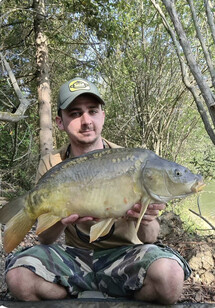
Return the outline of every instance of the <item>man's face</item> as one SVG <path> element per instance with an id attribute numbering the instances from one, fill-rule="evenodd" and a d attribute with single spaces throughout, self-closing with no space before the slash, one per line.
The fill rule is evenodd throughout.
<path id="1" fill-rule="evenodd" d="M 104 120 L 105 116 L 100 103 L 93 96 L 87 95 L 81 95 L 74 100 L 65 110 L 61 110 L 61 117 L 59 116 L 56 117 L 56 122 L 60 130 L 64 130 L 68 134 L 70 141 L 76 144 L 92 144 L 100 138 L 102 129 L 104 124 Z"/>

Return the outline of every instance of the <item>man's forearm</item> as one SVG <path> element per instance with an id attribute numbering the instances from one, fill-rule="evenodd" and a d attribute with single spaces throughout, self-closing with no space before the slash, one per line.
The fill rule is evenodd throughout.
<path id="1" fill-rule="evenodd" d="M 138 231 L 138 238 L 144 243 L 154 243 L 157 239 L 160 230 L 160 226 L 159 223 L 156 218 L 155 220 L 151 221 L 148 225 L 141 224 Z"/>
<path id="2" fill-rule="evenodd" d="M 63 225 L 61 221 L 59 221 L 51 227 L 43 232 L 38 236 L 39 241 L 43 244 L 51 244 L 57 240 L 58 238 L 62 233 L 66 227 L 67 226 Z"/>

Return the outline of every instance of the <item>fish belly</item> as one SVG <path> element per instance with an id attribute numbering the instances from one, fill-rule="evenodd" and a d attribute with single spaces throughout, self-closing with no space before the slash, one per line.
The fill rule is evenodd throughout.
<path id="1" fill-rule="evenodd" d="M 132 205 L 139 201 L 141 198 L 141 193 L 136 188 L 133 178 L 129 176 L 122 176 L 119 178 L 114 178 L 110 180 L 105 180 L 101 182 L 86 185 L 84 184 L 74 183 L 71 185 L 63 185 L 56 190 L 49 196 L 49 200 L 46 200 L 46 205 L 43 207 L 49 207 L 49 211 L 51 214 L 62 218 L 72 214 L 79 214 L 81 217 L 86 216 L 92 216 L 98 218 L 118 217 L 122 217 Z"/>

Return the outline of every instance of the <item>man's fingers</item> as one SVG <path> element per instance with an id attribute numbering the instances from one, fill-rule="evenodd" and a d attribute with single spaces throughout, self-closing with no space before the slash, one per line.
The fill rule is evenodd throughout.
<path id="1" fill-rule="evenodd" d="M 82 223 L 87 221 L 91 221 L 95 219 L 94 218 L 90 216 L 83 217 L 79 217 L 79 215 L 78 214 L 74 214 L 72 215 L 71 215 L 62 219 L 61 220 L 62 224 L 67 225 L 74 223 Z"/>
<path id="2" fill-rule="evenodd" d="M 94 218 L 90 216 L 85 216 L 87 217 L 82 217 L 77 220 L 76 223 L 82 223 L 83 222 L 95 220 Z"/>
<path id="3" fill-rule="evenodd" d="M 158 210 L 164 210 L 166 206 L 165 204 L 161 203 L 162 204 L 156 203 L 152 203 L 154 204 L 149 204 L 148 209 L 156 210 L 160 211 Z"/>
<path id="4" fill-rule="evenodd" d="M 142 222 L 143 220 L 150 221 L 151 221 L 155 219 L 157 217 L 154 215 L 149 215 L 145 214 L 143 217 Z"/>
<path id="5" fill-rule="evenodd" d="M 138 203 L 137 204 L 133 204 L 135 205 L 131 208 L 134 210 L 138 212 L 142 211 L 141 210 L 142 205 Z"/>
<path id="6" fill-rule="evenodd" d="M 146 210 L 145 215 L 147 215 L 158 216 L 159 214 L 159 210 L 148 210 L 150 209 Z"/>
<path id="7" fill-rule="evenodd" d="M 127 213 L 127 217 L 136 218 L 138 218 L 140 214 L 138 214 L 140 213 L 133 210 L 128 210 Z"/>
<path id="8" fill-rule="evenodd" d="M 71 215 L 67 217 L 61 219 L 62 224 L 67 225 L 73 223 L 78 220 L 79 216 L 78 214 L 75 214 Z"/>

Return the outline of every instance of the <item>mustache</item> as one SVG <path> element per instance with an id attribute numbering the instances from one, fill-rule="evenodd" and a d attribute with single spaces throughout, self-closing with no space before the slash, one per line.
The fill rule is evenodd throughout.
<path id="1" fill-rule="evenodd" d="M 95 131 L 93 130 L 95 129 L 91 126 L 87 126 L 80 129 L 81 134 L 83 132 Z"/>

